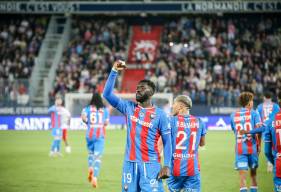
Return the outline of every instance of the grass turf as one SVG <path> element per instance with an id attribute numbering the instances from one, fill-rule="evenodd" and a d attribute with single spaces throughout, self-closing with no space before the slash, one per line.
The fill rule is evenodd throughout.
<path id="1" fill-rule="evenodd" d="M 104 155 L 102 159 L 102 163 L 98 189 L 92 189 L 87 180 L 87 153 L 85 141 L 84 131 L 69 131 L 69 141 L 72 147 L 72 154 L 68 155 L 64 153 L 64 157 L 50 158 L 48 155 L 51 143 L 51 139 L 50 132 L 44 131 L 0 131 L 0 192 L 38 192 L 80 192 L 95 191 L 100 192 L 121 191 L 121 174 L 123 157 L 125 142 L 126 131 L 118 130 L 107 131 L 107 135 Z M 200 152 L 202 192 L 216 191 L 221 192 L 234 192 L 239 190 L 238 177 L 238 173 L 234 169 L 234 140 L 232 132 L 209 132 L 206 137 L 206 150 Z M 260 166 L 258 170 L 258 177 L 259 191 L 264 192 L 273 191 L 272 175 L 266 172 L 266 164 L 264 155 L 262 153 L 259 160 Z"/>

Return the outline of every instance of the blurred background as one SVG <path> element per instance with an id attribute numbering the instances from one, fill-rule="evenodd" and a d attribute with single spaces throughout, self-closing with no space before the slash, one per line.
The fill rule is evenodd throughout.
<path id="1" fill-rule="evenodd" d="M 157 95 L 154 99 L 155 103 L 169 112 L 172 99 L 179 94 L 189 95 L 193 102 L 192 114 L 202 117 L 209 130 L 230 130 L 229 121 L 229 114 L 238 108 L 238 95 L 243 91 L 252 91 L 255 95 L 255 107 L 263 101 L 263 95 L 267 90 L 273 94 L 273 102 L 281 88 L 281 1 L 267 1 L 255 0 L 251 1 L 225 0 L 196 1 L 165 1 L 161 0 L 127 1 L 110 0 L 100 1 L 32 1 L 0 1 L 0 130 L 48 130 L 50 121 L 47 115 L 48 107 L 54 103 L 55 95 L 59 94 L 64 97 L 65 106 L 72 113 L 71 130 L 86 129 L 81 125 L 80 112 L 89 101 L 94 90 L 101 92 L 114 61 L 120 59 L 126 61 L 128 69 L 118 77 L 116 92 L 121 98 L 133 99 L 137 82 L 142 79 L 149 79 L 157 85 Z M 119 113 L 112 110 L 109 128 L 124 128 L 125 120 Z M 2 138 L 10 138 L 1 131 Z M 10 137 L 15 133 L 8 132 Z"/>
<path id="2" fill-rule="evenodd" d="M 193 114 L 202 116 L 227 115 L 238 107 L 237 98 L 241 91 L 251 91 L 255 93 L 255 105 L 262 101 L 264 91 L 271 91 L 273 95 L 273 101 L 280 90 L 281 82 L 281 72 L 280 68 L 281 56 L 281 24 L 280 15 L 281 5 L 279 1 L 224 1 L 78 1 L 18 1 L 0 2 L 1 23 L 0 28 L 0 115 L 43 115 L 47 113 L 47 107 L 53 104 L 55 95 L 59 94 L 65 96 L 69 93 L 75 93 L 83 98 L 83 94 L 98 90 L 102 92 L 104 84 L 113 62 L 118 59 L 125 60 L 129 68 L 119 77 L 116 88 L 117 93 L 133 93 L 137 82 L 142 79 L 149 79 L 155 82 L 159 93 L 170 94 L 174 97 L 179 94 L 187 94 L 192 98 L 194 105 Z M 70 99 L 67 102 L 72 104 L 74 100 Z M 80 114 L 74 111 L 74 116 Z M 0 128 L 5 129 L 4 123 Z"/>

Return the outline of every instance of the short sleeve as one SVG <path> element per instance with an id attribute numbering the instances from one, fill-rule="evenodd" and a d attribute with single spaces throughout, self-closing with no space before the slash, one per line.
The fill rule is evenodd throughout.
<path id="1" fill-rule="evenodd" d="M 231 121 L 230 119 L 231 127 L 232 131 L 235 132 L 235 127 L 234 118 L 234 114 L 231 114 Z"/>
<path id="2" fill-rule="evenodd" d="M 256 111 L 261 119 L 262 117 L 262 105 L 258 105 L 257 109 L 256 110 Z"/>
<path id="3" fill-rule="evenodd" d="M 261 124 L 261 119 L 259 113 L 257 111 L 253 111 L 254 119 L 254 125 L 256 129 L 257 125 Z"/>
<path id="4" fill-rule="evenodd" d="M 48 110 L 48 113 L 54 112 L 55 110 L 55 106 L 51 106 Z"/>
<path id="5" fill-rule="evenodd" d="M 159 128 L 161 135 L 170 134 L 171 134 L 171 127 L 167 114 L 163 111 L 160 112 L 159 124 Z"/>
<path id="6" fill-rule="evenodd" d="M 272 142 L 271 131 L 273 127 L 272 125 L 273 121 L 271 117 L 270 119 L 268 119 L 265 123 L 265 127 L 264 138 L 264 142 Z"/>
<path id="7" fill-rule="evenodd" d="M 104 121 L 109 121 L 109 110 L 106 108 L 104 108 Z"/>
<path id="8" fill-rule="evenodd" d="M 81 116 L 87 116 L 87 112 L 86 108 L 87 110 L 86 106 L 85 109 L 84 107 L 81 113 Z"/>
<path id="9" fill-rule="evenodd" d="M 201 128 L 201 136 L 205 136 L 207 132 L 207 129 L 205 124 L 200 118 L 198 119 L 200 130 Z"/>

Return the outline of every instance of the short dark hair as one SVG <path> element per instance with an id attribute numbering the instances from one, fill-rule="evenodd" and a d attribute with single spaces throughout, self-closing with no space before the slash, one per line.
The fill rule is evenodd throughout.
<path id="1" fill-rule="evenodd" d="M 90 105 L 94 105 L 97 109 L 103 108 L 104 106 L 104 104 L 102 98 L 100 94 L 96 92 L 94 92 L 92 96 L 92 98 L 90 102 Z"/>
<path id="2" fill-rule="evenodd" d="M 154 94 L 156 90 L 156 86 L 155 85 L 152 81 L 144 79 L 144 80 L 139 81 L 139 85 L 141 83 L 145 83 L 146 84 L 150 87 L 151 87 L 153 91 L 153 95 Z"/>
<path id="3" fill-rule="evenodd" d="M 239 97 L 239 104 L 243 107 L 247 106 L 248 105 L 250 101 L 254 99 L 254 97 L 253 93 L 249 92 L 242 92 Z"/>
<path id="4" fill-rule="evenodd" d="M 272 93 L 270 91 L 266 91 L 264 94 L 264 97 L 268 99 L 272 98 Z"/>

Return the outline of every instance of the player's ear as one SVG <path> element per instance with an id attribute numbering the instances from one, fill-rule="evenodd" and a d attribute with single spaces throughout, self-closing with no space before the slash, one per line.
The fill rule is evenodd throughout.
<path id="1" fill-rule="evenodd" d="M 153 89 L 150 87 L 149 88 L 149 92 L 148 93 L 149 97 L 152 97 L 154 93 Z"/>

